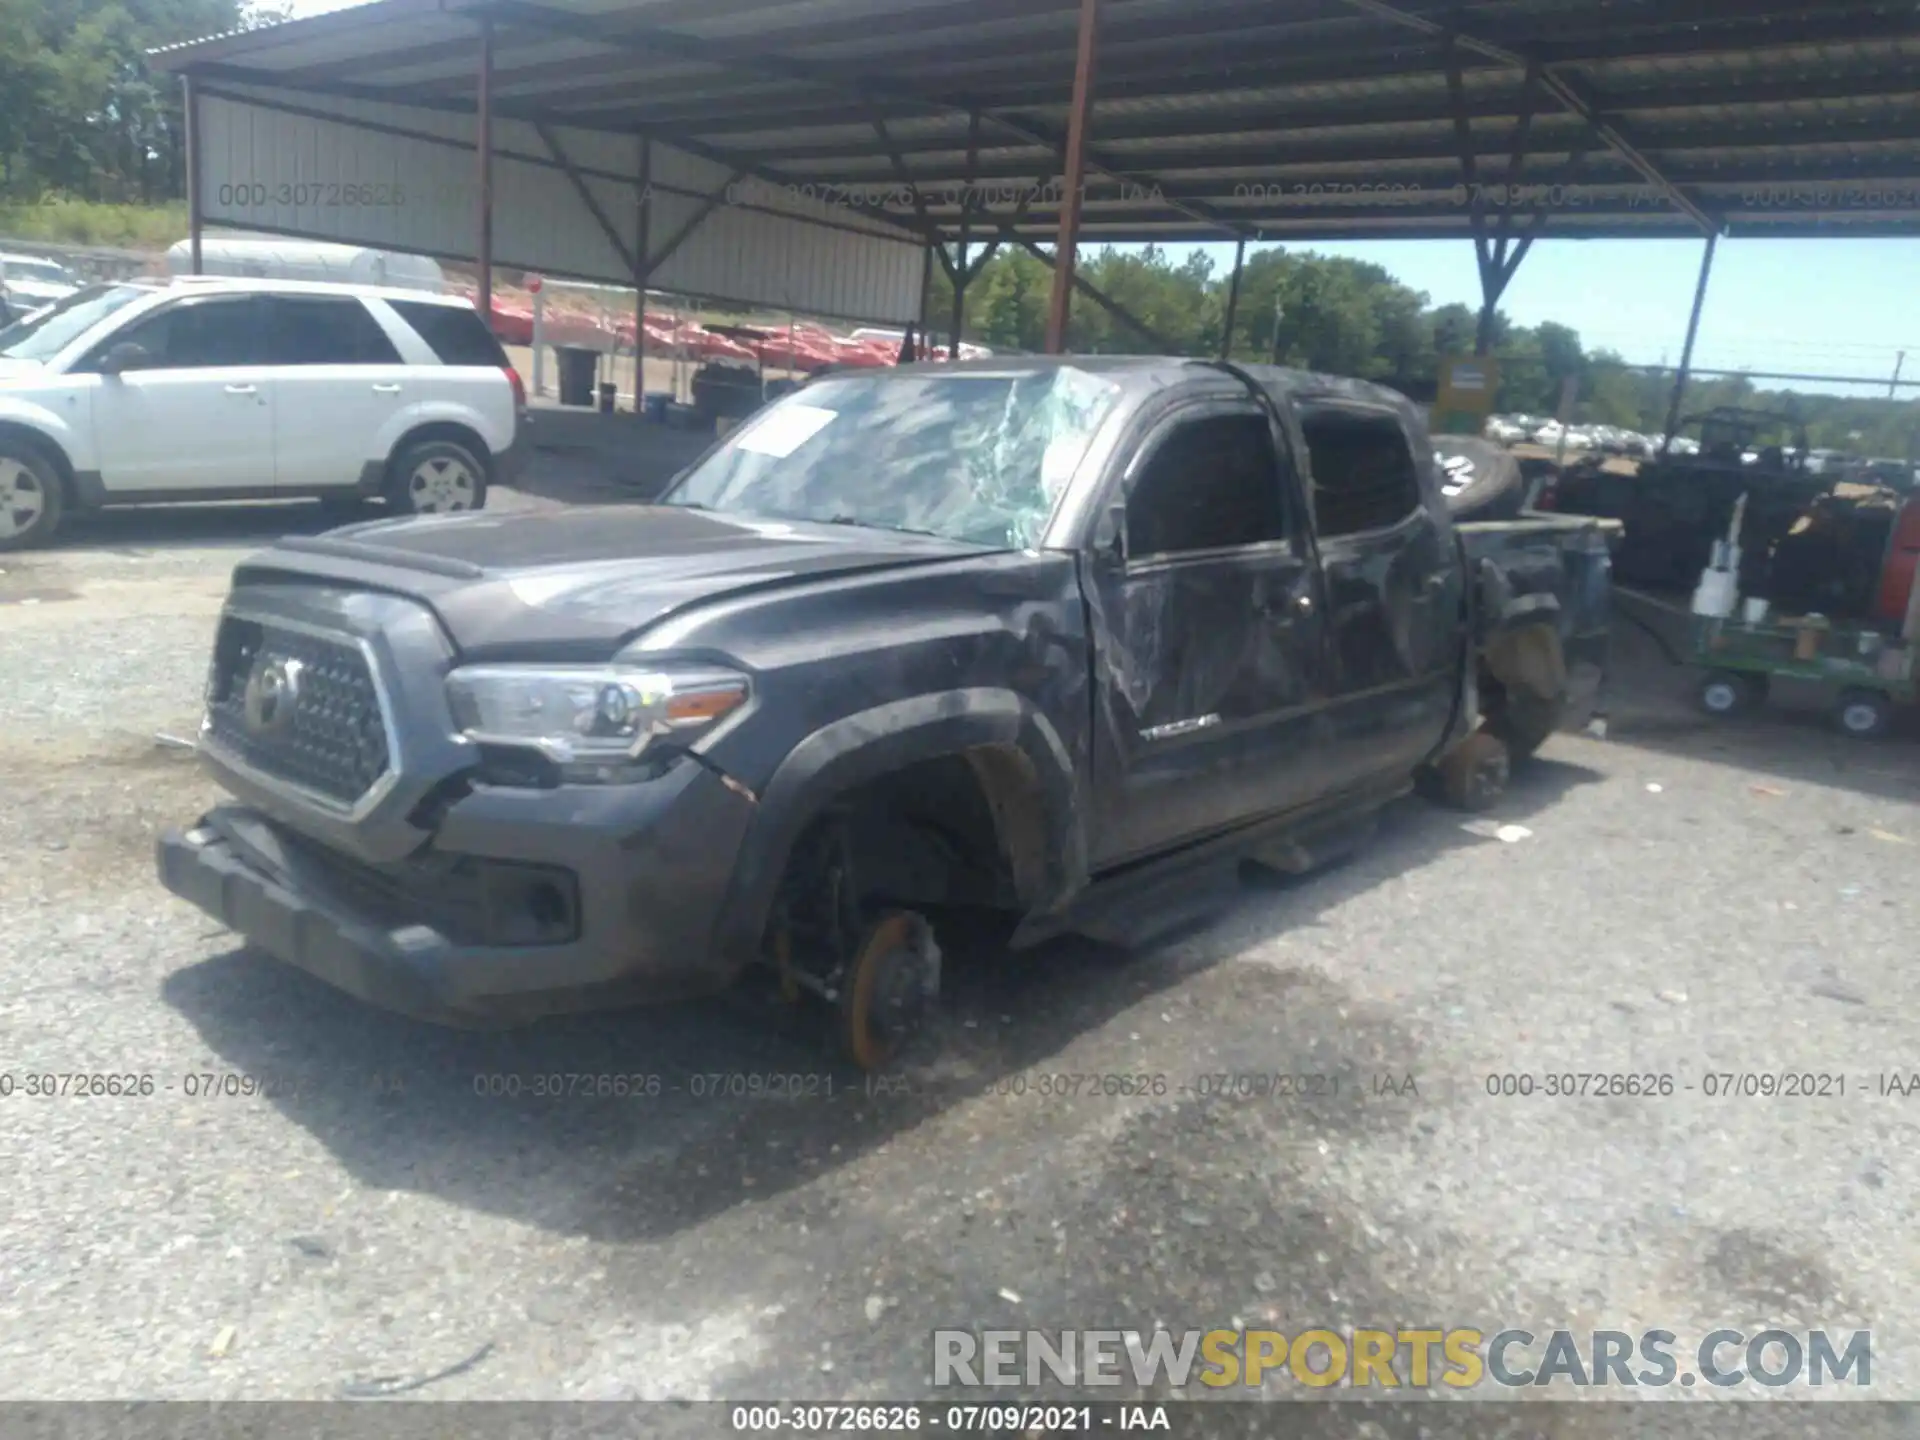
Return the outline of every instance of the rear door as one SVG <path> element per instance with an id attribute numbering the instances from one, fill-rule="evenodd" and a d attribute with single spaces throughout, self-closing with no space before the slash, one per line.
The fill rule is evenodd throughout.
<path id="1" fill-rule="evenodd" d="M 351 295 L 285 294 L 268 299 L 274 365 L 269 373 L 276 392 L 274 449 L 279 486 L 302 492 L 358 485 L 368 464 L 385 460 L 388 435 L 407 398 L 415 370 L 404 363 L 392 340 L 360 299 Z"/>
<path id="2" fill-rule="evenodd" d="M 104 339 L 73 370 L 88 374 L 93 389 L 92 420 L 103 485 L 110 494 L 269 491 L 275 480 L 272 426 L 275 394 L 264 365 L 269 356 L 261 301 L 253 295 L 209 295 L 186 298 L 149 314 Z M 115 345 L 130 342 L 141 344 L 152 360 L 146 367 L 111 376 L 97 373 L 98 360 Z"/>
<path id="3" fill-rule="evenodd" d="M 1449 516 L 1435 486 L 1425 478 L 1432 462 L 1426 437 L 1415 435 L 1395 408 L 1346 399 L 1302 397 L 1295 406 L 1307 455 L 1318 548 L 1327 596 L 1325 678 L 1331 705 L 1326 777 L 1329 789 L 1406 776 L 1441 738 L 1452 714 L 1464 644 L 1464 575 Z"/>
<path id="4" fill-rule="evenodd" d="M 1317 579 L 1289 454 L 1264 409 L 1242 398 L 1184 402 L 1149 423 L 1108 496 L 1088 569 L 1097 646 L 1095 865 L 1114 865 L 1309 799 L 1315 787 L 1309 729 L 1315 709 L 1321 639 Z"/>
<path id="5" fill-rule="evenodd" d="M 374 301 L 372 308 L 391 312 L 391 325 L 401 333 L 402 343 L 419 348 L 422 363 L 415 373 L 415 394 L 429 390 L 428 398 L 446 415 L 472 425 L 495 456 L 509 448 L 523 419 L 511 375 L 514 369 L 502 346 L 472 306 L 388 298 Z"/>

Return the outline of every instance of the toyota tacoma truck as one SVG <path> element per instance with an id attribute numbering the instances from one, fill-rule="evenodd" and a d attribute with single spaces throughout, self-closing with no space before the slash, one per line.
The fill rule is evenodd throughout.
<path id="1" fill-rule="evenodd" d="M 755 972 L 797 1001 L 818 997 L 856 1063 L 880 1066 L 924 1020 L 939 985 L 935 916 L 963 907 L 1005 911 L 1016 947 L 1067 932 L 1121 934 L 1205 867 L 1240 857 L 1301 871 L 1354 842 L 1381 808 L 1422 778 L 1459 805 L 1482 806 L 1605 668 L 1609 523 L 1571 516 L 1456 524 L 1421 414 L 1399 394 L 1351 379 L 1187 360 L 1021 358 L 832 375 L 773 402 L 707 453 L 651 505 L 384 520 L 281 541 L 238 566 L 215 640 L 198 747 L 232 800 L 158 842 L 162 882 L 260 948 L 368 1001 L 442 1023 L 489 1026 L 567 1010 L 714 993 Z"/>

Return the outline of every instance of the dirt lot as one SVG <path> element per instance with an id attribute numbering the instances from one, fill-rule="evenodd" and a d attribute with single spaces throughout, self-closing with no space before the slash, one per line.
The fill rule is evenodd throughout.
<path id="1" fill-rule="evenodd" d="M 1791 713 L 1714 727 L 1687 709 L 1684 680 L 1637 630 L 1624 630 L 1611 740 L 1557 737 L 1497 817 L 1526 831 L 1508 843 L 1463 831 L 1460 817 L 1409 802 L 1349 865 L 1301 882 L 1250 884 L 1217 924 L 1133 955 L 1070 943 L 1011 960 L 988 944 L 956 944 L 942 1062 L 879 1095 L 744 1004 L 598 1016 L 505 1035 L 452 1034 L 374 1013 L 245 948 L 153 882 L 152 839 L 215 798 L 191 758 L 154 737 L 192 734 L 212 621 L 232 563 L 287 512 L 226 511 L 119 518 L 45 554 L 0 559 L 0 857 L 0 1071 L 12 1090 L 0 1100 L 0 1393 L 13 1398 L 334 1398 L 375 1376 L 426 1376 L 487 1350 L 474 1365 L 419 1392 L 424 1398 L 895 1397 L 926 1392 L 935 1327 L 1453 1325 L 1643 1329 L 1873 1327 L 1873 1394 L 1920 1398 L 1914 1195 L 1920 1172 L 1920 1102 L 1872 1094 L 1878 1074 L 1920 1069 L 1913 950 L 1920 769 L 1910 737 L 1862 749 Z M 1491 1097 L 1487 1076 L 1568 1072 L 1673 1074 L 1682 1088 L 1666 1099 Z M 1845 1098 L 1706 1098 L 1705 1072 L 1845 1074 Z M 558 1072 L 661 1076 L 653 1099 L 516 1098 L 488 1093 Z M 1212 1074 L 1341 1076 L 1338 1098 L 1204 1098 Z M 151 1075 L 148 1096 L 31 1095 L 28 1076 Z M 1165 1077 L 1145 1095 L 1042 1094 L 1050 1075 Z M 801 1100 L 728 1097 L 729 1076 L 811 1076 Z M 266 1084 L 268 1095 L 223 1094 L 225 1075 Z"/>

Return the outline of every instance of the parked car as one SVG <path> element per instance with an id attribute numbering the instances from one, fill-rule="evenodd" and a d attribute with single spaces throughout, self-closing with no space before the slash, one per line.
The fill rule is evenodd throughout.
<path id="1" fill-rule="evenodd" d="M 0 323 L 9 323 L 65 298 L 80 287 L 79 279 L 57 261 L 43 256 L 0 252 Z"/>
<path id="2" fill-rule="evenodd" d="M 166 501 L 296 497 L 384 500 L 391 509 L 422 513 L 480 509 L 490 483 L 510 478 L 524 449 L 524 390 L 500 347 L 467 303 L 426 292 L 315 283 L 200 279 L 92 285 L 0 332 L 0 551 L 44 543 L 69 513 L 112 505 Z"/>
<path id="3" fill-rule="evenodd" d="M 764 408 L 683 475 L 657 505 L 365 524 L 264 551 L 239 568 L 214 641 L 200 750 L 234 800 L 159 840 L 163 883 L 272 953 L 366 1000 L 435 1020 L 500 1022 L 568 1009 L 715 992 L 753 970 L 832 1007 L 854 1060 L 875 1067 L 913 1030 L 938 986 L 935 916 L 947 905 L 1006 911 L 1016 947 L 1065 931 L 1130 935 L 1210 867 L 1244 856 L 1296 871 L 1360 841 L 1378 810 L 1420 774 L 1468 807 L 1499 793 L 1509 757 L 1544 741 L 1574 685 L 1597 676 L 1606 638 L 1607 523 L 1566 517 L 1455 525 L 1419 413 L 1400 395 L 1360 381 L 1174 359 L 1107 359 L 892 368 L 819 379 Z"/>

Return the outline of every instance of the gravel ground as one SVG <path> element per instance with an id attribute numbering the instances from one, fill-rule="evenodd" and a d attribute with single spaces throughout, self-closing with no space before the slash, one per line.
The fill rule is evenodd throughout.
<path id="1" fill-rule="evenodd" d="M 478 1362 L 417 1392 L 435 1398 L 896 1397 L 927 1392 L 933 1328 L 1362 1325 L 1705 1330 L 1872 1326 L 1874 1396 L 1917 1398 L 1914 1193 L 1919 1102 L 1871 1093 L 1880 1074 L 1918 1070 L 1912 965 L 1920 776 L 1911 739 L 1851 745 L 1792 712 L 1712 726 L 1687 711 L 1684 676 L 1627 630 L 1610 741 L 1558 736 L 1495 817 L 1526 832 L 1505 843 L 1410 801 L 1355 860 L 1302 882 L 1252 882 L 1215 924 L 1132 954 L 1075 942 L 1008 959 L 986 938 L 958 940 L 940 1058 L 885 1094 L 822 1062 L 808 1035 L 744 1002 L 567 1020 L 501 1036 L 448 1033 L 374 1012 L 250 951 L 153 882 L 152 838 L 215 798 L 190 758 L 153 737 L 191 734 L 213 617 L 232 562 L 289 513 L 232 510 L 101 526 L 46 554 L 0 559 L 0 788 L 0 1069 L 15 1085 L 0 1103 L 0 1396 L 334 1399 L 377 1377 L 433 1375 L 488 1348 Z M 1671 1073 L 1681 1088 L 1668 1098 L 1494 1098 L 1488 1074 Z M 484 1076 L 659 1075 L 651 1100 L 486 1098 Z M 1706 1098 L 1703 1074 L 1788 1069 L 1845 1074 L 1844 1099 Z M 1338 1098 L 1232 1100 L 1193 1093 L 1215 1072 L 1339 1075 Z M 803 1074 L 826 1097 L 759 1101 L 697 1094 L 700 1074 Z M 1166 1076 L 1159 1096 L 1043 1098 L 1041 1074 Z M 27 1075 L 152 1075 L 150 1096 L 29 1097 Z M 269 1096 L 188 1095 L 197 1075 L 264 1080 Z"/>

